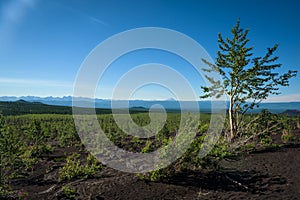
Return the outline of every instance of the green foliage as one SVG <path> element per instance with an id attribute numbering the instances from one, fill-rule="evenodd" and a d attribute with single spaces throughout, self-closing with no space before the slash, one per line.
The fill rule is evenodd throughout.
<path id="1" fill-rule="evenodd" d="M 248 143 L 242 146 L 241 149 L 242 152 L 246 152 L 253 151 L 255 149 L 256 145 L 255 143 L 251 142 L 252 143 Z"/>
<path id="2" fill-rule="evenodd" d="M 41 124 L 39 120 L 32 120 L 30 124 L 29 123 L 29 127 L 25 130 L 25 136 L 27 137 L 28 141 L 29 141 L 34 144 L 39 144 L 37 143 L 43 142 L 44 138 L 44 136 L 45 135 L 41 134 Z"/>
<path id="3" fill-rule="evenodd" d="M 71 180 L 75 178 L 89 178 L 94 177 L 97 171 L 101 168 L 99 164 L 96 159 L 91 155 L 90 154 L 87 158 L 87 163 L 86 165 L 82 165 L 80 159 L 80 154 L 78 154 L 74 153 L 66 158 L 66 163 L 63 167 L 59 169 L 59 180 Z"/>
<path id="4" fill-rule="evenodd" d="M 184 154 L 170 165 L 163 168 L 158 164 L 157 169 L 151 172 L 145 174 L 141 174 L 138 176 L 142 179 L 147 179 L 151 181 L 156 181 L 167 178 L 173 175 L 178 172 L 187 170 L 191 170 L 204 168 L 208 168 L 216 170 L 218 166 L 218 162 L 222 159 L 227 156 L 231 156 L 233 154 L 228 151 L 225 143 L 217 143 L 213 148 L 211 152 L 205 157 L 200 157 L 200 151 L 207 147 L 203 146 L 208 144 L 203 142 L 206 140 L 207 135 L 203 133 L 204 134 L 199 134 L 194 138 L 192 143 Z M 169 154 L 173 154 L 179 149 L 169 149 L 173 147 L 170 146 L 159 154 L 160 159 L 168 159 L 173 156 Z M 171 137 L 163 141 L 164 146 L 169 144 L 173 141 Z M 182 142 L 187 138 L 183 138 L 180 140 L 177 138 L 176 142 L 178 143 Z M 200 125 L 205 128 L 209 127 L 204 123 Z M 194 124 L 194 122 L 192 121 L 186 125 Z M 187 135 L 190 133 L 186 133 Z"/>
<path id="5" fill-rule="evenodd" d="M 152 181 L 158 181 L 169 177 L 173 175 L 172 171 L 174 171 L 171 168 L 167 167 L 168 168 L 163 168 L 155 170 L 151 172 L 150 171 L 149 179 Z"/>
<path id="6" fill-rule="evenodd" d="M 219 167 L 219 161 L 220 161 L 226 157 L 231 156 L 234 154 L 227 149 L 228 144 L 226 143 L 222 143 L 223 139 L 221 137 L 220 139 L 206 156 L 202 158 L 199 157 L 199 152 L 205 148 L 206 148 L 204 143 L 203 142 L 206 136 L 207 135 L 203 135 L 200 137 L 196 138 L 196 139 L 191 146 L 187 153 L 188 154 L 184 154 L 184 160 L 190 162 L 196 167 L 200 167 L 206 169 L 217 170 Z"/>
<path id="7" fill-rule="evenodd" d="M 72 128 L 71 128 L 67 129 L 67 130 L 63 132 L 59 132 L 58 138 L 60 145 L 61 146 L 63 147 L 72 145 L 73 144 L 77 141 L 79 141 L 79 139 L 78 135 L 77 135 L 75 130 Z"/>
<path id="8" fill-rule="evenodd" d="M 12 193 L 8 188 L 8 186 L 5 182 L 5 184 L 2 182 L 0 182 L 1 183 L 0 186 L 0 199 L 9 199 L 9 197 Z"/>
<path id="9" fill-rule="evenodd" d="M 74 178 L 79 177 L 86 174 L 83 173 L 83 168 L 80 163 L 80 154 L 72 154 L 71 156 L 67 157 L 66 162 L 66 163 L 61 169 L 60 167 L 59 174 L 59 179 L 62 180 L 70 180 Z"/>
<path id="10" fill-rule="evenodd" d="M 271 137 L 269 136 L 266 136 L 262 137 L 260 141 L 263 146 L 267 147 L 271 145 L 272 145 L 273 141 Z"/>
<path id="11" fill-rule="evenodd" d="M 281 139 L 284 143 L 296 141 L 298 139 L 294 136 L 296 135 L 290 134 L 283 134 L 281 137 Z"/>
<path id="12" fill-rule="evenodd" d="M 179 162 L 182 167 L 179 168 L 185 168 L 188 164 L 189 163 L 197 167 L 198 167 L 201 165 L 202 159 L 200 159 L 199 154 L 200 151 L 203 147 L 203 142 L 206 136 L 207 135 L 203 134 L 200 136 L 196 137 L 192 143 L 189 148 L 180 159 Z"/>
<path id="13" fill-rule="evenodd" d="M 258 114 L 253 116 L 249 116 L 245 117 L 244 121 L 245 126 L 239 130 L 243 131 L 238 135 L 241 137 L 245 136 L 248 137 L 252 137 L 252 140 L 258 142 L 262 142 L 263 144 L 267 144 L 270 139 L 272 135 L 280 131 L 281 127 L 281 123 L 279 119 L 279 115 L 273 114 L 267 110 L 263 110 Z"/>
<path id="14" fill-rule="evenodd" d="M 0 153 L 1 159 L 0 194 L 7 195 L 10 189 L 8 179 L 22 175 L 26 177 L 33 169 L 36 163 L 42 161 L 44 155 L 52 152 L 55 145 L 66 146 L 81 147 L 82 145 L 76 132 L 72 116 L 70 115 L 47 115 L 0 116 Z M 219 161 L 228 156 L 232 155 L 228 149 L 228 145 L 223 137 L 221 139 L 207 156 L 203 158 L 199 157 L 199 151 L 205 147 L 203 142 L 207 136 L 207 131 L 209 127 L 210 114 L 201 114 L 201 121 L 197 122 L 191 122 L 192 125 L 198 125 L 198 132 L 188 150 L 179 158 L 169 166 L 161 169 L 158 163 L 157 169 L 152 172 L 144 174 L 139 174 L 140 178 L 155 181 L 166 179 L 176 173 L 186 170 L 191 170 L 207 168 L 208 169 L 217 170 Z M 177 113 L 168 113 L 166 122 L 163 128 L 153 137 L 146 139 L 131 136 L 126 134 L 119 128 L 111 114 L 97 116 L 101 127 L 109 138 L 111 138 L 113 142 L 126 150 L 132 147 L 132 151 L 147 153 L 152 152 L 158 148 L 164 147 L 173 142 L 175 136 L 178 132 L 181 116 Z M 260 130 L 267 130 L 255 139 L 253 138 L 243 146 L 246 151 L 251 150 L 259 143 L 262 146 L 270 147 L 274 144 L 268 140 L 277 129 L 271 127 L 280 121 L 280 127 L 292 133 L 295 122 L 300 119 L 274 115 L 266 111 L 264 111 L 257 115 L 246 115 L 244 119 L 248 123 L 252 122 L 251 127 L 251 132 L 246 132 L 241 133 L 241 137 L 249 137 Z M 89 154 L 85 160 L 83 155 L 74 154 L 66 158 L 64 166 L 59 169 L 59 181 L 70 180 L 78 178 L 87 178 L 97 176 L 97 173 L 102 167 L 95 157 Z M 140 124 L 145 125 L 149 123 L 149 113 L 135 113 L 130 115 Z M 82 124 L 83 129 L 87 131 L 95 130 L 89 122 L 84 121 Z M 82 139 L 91 144 L 96 143 L 101 143 L 98 138 L 95 139 L 87 137 Z M 163 151 L 160 156 L 167 159 L 172 151 Z M 289 136 L 281 138 L 285 141 L 294 139 Z M 68 198 L 73 198 L 74 193 L 71 192 Z M 100 155 L 105 154 L 95 147 Z M 62 158 L 56 158 L 56 161 L 62 162 Z M 177 143 L 182 141 L 176 140 Z"/>
<path id="15" fill-rule="evenodd" d="M 202 133 L 206 133 L 207 132 L 209 128 L 209 124 L 205 124 L 203 125 L 199 128 L 199 132 Z"/>
<path id="16" fill-rule="evenodd" d="M 30 149 L 26 149 L 28 150 L 25 150 L 23 154 L 20 157 L 25 167 L 25 171 L 26 170 L 32 169 L 33 165 L 37 163 L 38 159 L 35 157 L 33 157 L 32 150 Z"/>
<path id="17" fill-rule="evenodd" d="M 228 144 L 223 144 L 217 143 L 209 154 L 209 155 L 213 156 L 217 161 L 221 160 L 226 157 L 234 155 L 233 154 L 233 153 L 229 151 L 228 152 L 227 145 Z"/>
<path id="18" fill-rule="evenodd" d="M 75 199 L 77 192 L 76 188 L 74 187 L 68 186 L 70 185 L 64 185 L 66 186 L 62 186 L 62 191 L 65 196 L 69 199 Z"/>
<path id="19" fill-rule="evenodd" d="M 153 142 L 149 140 L 148 139 L 145 146 L 142 150 L 142 153 L 148 153 L 153 151 L 154 150 L 153 146 Z"/>
<path id="20" fill-rule="evenodd" d="M 280 120 L 281 124 L 281 129 L 283 133 L 283 135 L 291 135 L 293 131 L 297 129 L 299 125 L 297 124 L 299 123 L 298 119 L 294 117 L 290 117 L 286 115 L 283 115 Z"/>
<path id="21" fill-rule="evenodd" d="M 165 179 L 171 177 L 173 174 L 174 176 L 174 169 L 172 167 L 168 166 L 169 167 L 157 169 L 147 173 L 143 173 L 137 174 L 137 177 L 142 180 L 159 181 L 163 179 Z"/>
<path id="22" fill-rule="evenodd" d="M 157 181 L 168 178 L 172 176 L 176 173 L 182 171 L 189 170 L 193 170 L 199 168 L 203 168 L 208 169 L 215 170 L 219 169 L 219 161 L 226 157 L 234 155 L 228 151 L 226 144 L 217 143 L 209 154 L 202 159 L 199 155 L 200 150 L 203 148 L 203 142 L 206 136 L 207 135 L 202 135 L 196 137 L 187 151 L 180 158 L 170 165 L 164 168 L 159 168 L 155 170 L 148 173 L 140 174 L 137 176 L 141 179 L 147 179 L 151 181 Z M 163 156 L 169 156 L 167 155 L 160 155 Z"/>
<path id="23" fill-rule="evenodd" d="M 4 119 L 0 115 L 0 162 L 0 185 L 2 185 L 1 191 L 5 191 L 5 187 L 8 183 L 8 179 L 15 175 L 18 170 L 22 165 L 22 162 L 20 158 L 21 153 L 20 148 L 24 145 L 20 139 L 20 138 L 14 127 L 8 125 Z"/>
<path id="24" fill-rule="evenodd" d="M 39 157 L 44 154 L 48 154 L 52 152 L 53 150 L 52 146 L 48 144 L 37 145 L 36 143 L 36 145 L 25 147 L 24 145 L 21 149 L 20 147 L 21 152 L 23 152 L 20 156 L 21 159 L 23 164 L 25 165 L 25 170 L 31 169 L 33 165 L 37 163 Z"/>
<path id="25" fill-rule="evenodd" d="M 41 144 L 43 145 L 34 144 L 36 145 L 26 147 L 22 147 L 23 150 L 24 148 L 24 153 L 29 155 L 31 157 L 37 157 L 35 158 L 39 157 L 44 154 L 48 154 L 52 152 L 53 151 L 53 147 L 51 145 L 47 144 Z"/>
<path id="26" fill-rule="evenodd" d="M 85 167 L 85 169 L 86 173 L 91 175 L 94 176 L 95 176 L 96 172 L 101 170 L 103 167 L 96 158 L 96 157 L 91 154 L 89 154 L 87 158 L 87 163 Z"/>

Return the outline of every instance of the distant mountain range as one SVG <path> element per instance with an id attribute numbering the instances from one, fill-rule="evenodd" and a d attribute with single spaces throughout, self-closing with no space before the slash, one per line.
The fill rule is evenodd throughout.
<path id="1" fill-rule="evenodd" d="M 199 101 L 195 102 L 191 101 L 182 101 L 180 102 L 174 99 L 162 100 L 124 100 L 95 99 L 87 98 L 76 97 L 75 100 L 76 106 L 83 107 L 93 107 L 105 109 L 111 109 L 112 103 L 114 109 L 135 108 L 142 108 L 149 109 L 153 106 L 158 104 L 168 110 L 180 110 L 195 111 L 198 105 L 201 112 L 211 112 L 212 101 Z M 0 96 L 0 101 L 12 102 L 22 100 L 29 102 L 39 102 L 45 104 L 59 106 L 72 106 L 72 96 L 56 97 L 51 97 L 23 96 L 19 97 L 11 96 Z M 274 113 L 281 113 L 287 110 L 300 110 L 300 102 L 283 102 L 281 103 L 261 103 L 259 108 L 253 110 L 252 112 L 258 112 L 263 109 L 267 109 Z M 214 105 L 217 110 L 223 110 L 228 108 L 228 102 L 214 101 Z"/>

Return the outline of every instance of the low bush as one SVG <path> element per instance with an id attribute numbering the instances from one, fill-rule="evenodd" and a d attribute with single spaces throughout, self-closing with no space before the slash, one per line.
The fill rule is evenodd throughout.
<path id="1" fill-rule="evenodd" d="M 206 136 L 205 134 L 196 137 L 192 143 L 187 151 L 178 159 L 170 165 L 164 168 L 160 168 L 160 166 L 157 166 L 157 169 L 148 173 L 138 174 L 139 179 L 144 179 L 152 181 L 158 181 L 162 179 L 165 179 L 172 176 L 176 173 L 181 172 L 187 170 L 204 169 L 219 170 L 219 161 L 228 156 L 232 156 L 234 153 L 229 152 L 225 143 L 218 142 L 213 148 L 208 155 L 204 157 L 200 157 L 199 153 L 202 148 L 205 148 L 203 142 Z M 159 157 L 168 159 L 167 150 L 165 155 L 164 153 Z M 173 140 L 167 140 L 166 145 Z"/>
<path id="2" fill-rule="evenodd" d="M 283 134 L 281 137 L 282 142 L 284 142 L 284 143 L 296 141 L 296 137 L 292 134 Z"/>
<path id="3" fill-rule="evenodd" d="M 78 154 L 74 153 L 66 158 L 66 163 L 63 167 L 59 169 L 59 180 L 71 180 L 75 178 L 89 178 L 94 177 L 97 171 L 101 169 L 101 167 L 99 163 L 95 157 L 91 155 L 90 154 L 87 158 L 87 163 L 86 165 L 82 165 L 80 161 L 80 154 Z"/>
<path id="4" fill-rule="evenodd" d="M 153 142 L 149 140 L 147 140 L 146 144 L 142 150 L 141 152 L 144 153 L 148 153 L 153 151 L 154 150 L 153 146 Z"/>
<path id="5" fill-rule="evenodd" d="M 65 196 L 69 199 L 75 199 L 77 191 L 76 188 L 72 187 L 68 185 L 64 185 L 66 186 L 62 186 L 62 191 Z"/>

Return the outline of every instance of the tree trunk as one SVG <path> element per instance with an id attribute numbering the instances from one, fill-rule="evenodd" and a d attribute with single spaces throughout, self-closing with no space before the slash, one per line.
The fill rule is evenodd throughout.
<path id="1" fill-rule="evenodd" d="M 234 126 L 233 111 L 233 107 L 232 96 L 230 96 L 230 102 L 229 111 L 229 115 L 230 131 L 230 142 L 232 141 L 235 136 L 234 130 Z"/>

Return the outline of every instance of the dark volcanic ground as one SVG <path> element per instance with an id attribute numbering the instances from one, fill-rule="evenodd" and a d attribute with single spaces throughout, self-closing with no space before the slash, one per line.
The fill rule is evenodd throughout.
<path id="1" fill-rule="evenodd" d="M 129 174 L 120 172 L 107 168 L 102 171 L 98 174 L 98 178 L 84 180 L 82 179 L 73 181 L 69 185 L 76 188 L 77 192 L 76 199 L 261 199 L 300 199 L 300 143 L 288 144 L 281 148 L 274 150 L 268 150 L 253 152 L 234 160 L 225 160 L 221 163 L 224 168 L 221 172 L 186 172 L 182 174 L 178 174 L 171 178 L 160 182 L 148 182 L 140 179 L 134 174 Z M 12 180 L 13 188 L 28 193 L 27 199 L 66 199 L 61 190 L 61 186 L 67 183 L 57 181 L 59 167 L 63 166 L 64 163 L 56 162 L 51 161 L 56 158 L 65 157 L 65 152 L 69 154 L 80 151 L 74 148 L 61 148 L 57 147 L 54 154 L 48 156 L 47 161 L 39 164 L 29 178 Z M 297 134 L 298 139 L 300 134 Z M 49 162 L 51 167 L 49 169 Z"/>

